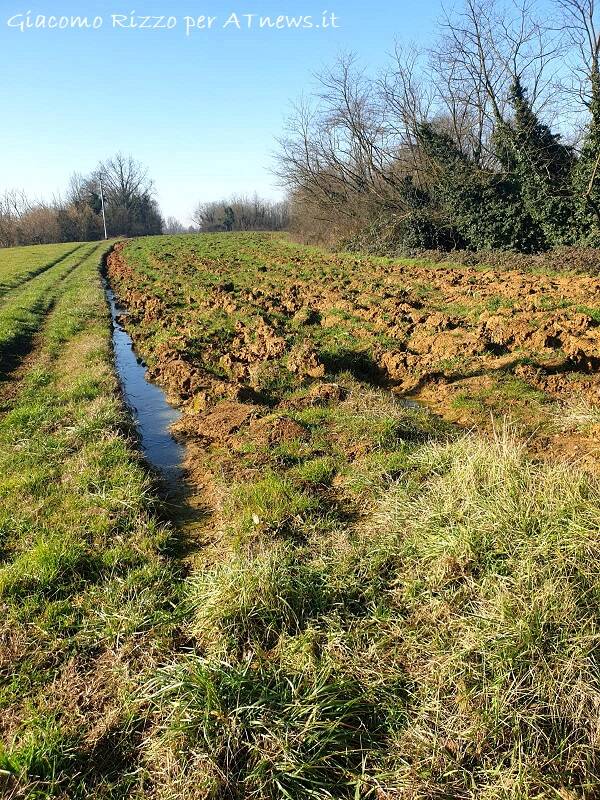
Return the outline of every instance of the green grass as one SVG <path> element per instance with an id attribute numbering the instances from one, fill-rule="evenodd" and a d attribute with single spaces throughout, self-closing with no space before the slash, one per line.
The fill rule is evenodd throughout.
<path id="1" fill-rule="evenodd" d="M 0 375 L 5 374 L 12 365 L 15 356 L 21 348 L 26 347 L 38 329 L 43 319 L 59 295 L 64 280 L 88 257 L 99 250 L 98 245 L 87 245 L 65 254 L 52 265 L 6 294 L 0 308 Z"/>
<path id="2" fill-rule="evenodd" d="M 598 779 L 593 740 L 595 725 L 594 699 L 598 690 L 597 648 L 599 613 L 596 571 L 598 481 L 566 465 L 544 466 L 533 464 L 507 434 L 501 434 L 490 444 L 470 436 L 450 445 L 429 445 L 417 455 L 430 476 L 416 495 L 399 486 L 382 501 L 373 529 L 386 531 L 381 543 L 394 555 L 398 578 L 395 598 L 405 617 L 403 644 L 413 686 L 409 728 L 398 737 L 398 746 L 410 750 L 417 775 L 407 768 L 404 779 L 407 786 L 415 779 L 424 791 L 442 786 L 451 797 L 473 792 L 473 779 L 485 797 L 548 797 L 561 786 L 592 787 Z"/>
<path id="3" fill-rule="evenodd" d="M 147 654 L 174 626 L 174 618 L 164 614 L 172 605 L 178 582 L 161 553 L 168 547 L 170 532 L 154 516 L 151 483 L 135 451 L 135 445 L 123 434 L 129 425 L 120 402 L 112 366 L 107 311 L 98 275 L 99 250 L 94 246 L 85 260 L 64 270 L 59 290 L 53 282 L 54 307 L 40 330 L 39 352 L 0 419 L 0 637 L 5 654 L 0 653 L 0 778 L 6 790 L 32 798 L 125 796 L 132 781 L 124 765 L 110 780 L 96 763 L 107 744 L 127 762 L 131 741 L 131 698 L 136 682 L 137 647 Z M 88 714 L 95 713 L 100 725 L 94 734 Z"/>
<path id="4" fill-rule="evenodd" d="M 227 440 L 193 441 L 194 464 L 210 489 L 210 510 L 196 529 L 195 552 L 180 558 L 185 533 L 165 521 L 174 508 L 161 501 L 136 448 L 112 367 L 109 319 L 97 271 L 99 250 L 59 274 L 51 268 L 15 290 L 21 296 L 46 275 L 51 299 L 31 324 L 37 335 L 31 360 L 3 402 L 0 420 L 0 794 L 43 800 L 176 800 L 243 800 L 450 798 L 513 800 L 594 797 L 600 778 L 598 727 L 600 608 L 598 551 L 600 482 L 577 465 L 532 460 L 511 429 L 498 426 L 493 436 L 463 434 L 378 386 L 338 349 L 338 372 L 311 379 L 269 362 L 251 399 L 254 417 Z M 272 272 L 259 271 L 265 241 L 235 237 L 169 237 L 129 244 L 143 286 L 164 298 L 164 319 L 144 319 L 134 308 L 130 325 L 151 365 L 158 363 L 156 347 L 172 346 L 215 365 L 243 322 L 255 324 L 246 346 L 261 340 L 258 308 L 277 306 L 267 320 L 292 348 L 308 336 L 319 353 L 332 347 L 329 330 L 275 302 L 285 291 L 277 265 L 309 279 L 322 267 L 318 251 L 281 243 L 270 252 Z M 573 430 L 595 429 L 598 411 L 582 402 L 563 407 L 554 424 Z M 235 275 L 234 309 L 202 305 L 224 281 L 224 262 Z M 361 259 L 343 256 L 325 267 L 341 283 Z M 532 391 L 508 374 L 502 403 Z M 361 353 L 362 332 L 353 338 L 352 354 Z M 343 309 L 338 318 L 356 325 L 355 315 Z M 332 390 L 333 395 L 314 396 L 314 387 Z"/>
<path id="5" fill-rule="evenodd" d="M 5 249 L 0 249 L 0 299 L 8 291 L 22 284 L 66 258 L 82 246 L 70 243 L 68 244 L 55 244 L 39 246 L 33 246 Z"/>
<path id="6" fill-rule="evenodd" d="M 577 309 L 578 312 L 589 316 L 598 324 L 600 324 L 600 309 L 587 306 L 579 306 Z"/>
<path id="7" fill-rule="evenodd" d="M 160 784 L 167 783 L 173 795 L 186 796 L 197 785 L 200 797 L 233 796 L 282 797 L 429 796 L 511 798 L 549 797 L 568 786 L 576 790 L 594 786 L 600 776 L 594 741 L 600 676 L 597 662 L 600 610 L 597 588 L 598 481 L 565 465 L 543 466 L 532 462 L 510 433 L 500 432 L 493 442 L 470 436 L 451 441 L 422 443 L 403 456 L 396 475 L 358 526 L 340 524 L 328 533 L 306 523 L 307 542 L 274 541 L 267 530 L 248 551 L 239 543 L 221 564 L 190 579 L 187 601 L 199 652 L 181 656 L 149 680 L 145 690 L 160 722 L 151 742 Z"/>

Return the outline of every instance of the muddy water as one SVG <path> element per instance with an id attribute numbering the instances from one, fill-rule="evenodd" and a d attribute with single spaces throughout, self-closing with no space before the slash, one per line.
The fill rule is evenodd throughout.
<path id="1" fill-rule="evenodd" d="M 169 426 L 180 418 L 180 412 L 168 403 L 164 392 L 157 386 L 145 379 L 146 368 L 142 361 L 136 356 L 131 339 L 119 322 L 119 317 L 126 314 L 125 310 L 118 306 L 115 296 L 108 283 L 104 280 L 106 296 L 109 303 L 113 325 L 113 344 L 116 368 L 121 384 L 124 398 L 133 415 L 139 434 L 145 458 L 156 469 L 171 488 L 176 488 L 182 479 L 182 465 L 184 454 L 184 448 L 174 440 L 169 431 Z"/>

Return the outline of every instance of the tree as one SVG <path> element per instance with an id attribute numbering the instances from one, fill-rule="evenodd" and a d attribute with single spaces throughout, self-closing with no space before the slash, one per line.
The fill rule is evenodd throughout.
<path id="1" fill-rule="evenodd" d="M 161 233 L 163 222 L 154 195 L 153 183 L 149 180 L 145 168 L 131 157 L 118 155 L 99 165 L 95 171 L 88 176 L 72 174 L 65 199 L 55 198 L 52 202 L 32 201 L 21 192 L 16 191 L 6 192 L 0 199 L 0 246 L 8 246 L 57 242 L 97 240 L 103 237 L 99 183 L 101 176 L 104 184 L 109 234 L 131 236 Z"/>
<path id="2" fill-rule="evenodd" d="M 523 211 L 537 229 L 540 246 L 548 246 L 571 243 L 574 238 L 574 204 L 571 189 L 572 173 L 576 163 L 573 148 L 562 143 L 560 135 L 553 133 L 548 125 L 542 122 L 534 111 L 518 76 L 514 80 L 509 93 L 509 101 L 513 111 L 512 120 L 499 125 L 494 134 L 494 151 L 505 172 L 513 177 Z"/>
<path id="3" fill-rule="evenodd" d="M 289 212 L 287 202 L 265 200 L 255 195 L 251 198 L 234 196 L 228 200 L 199 203 L 194 212 L 193 219 L 196 226 L 201 232 L 236 231 L 277 231 L 286 229 L 289 222 Z"/>
<path id="4" fill-rule="evenodd" d="M 511 249 L 529 252 L 539 249 L 543 244 L 538 230 L 524 211 L 520 200 L 518 183 L 513 176 L 482 168 L 469 156 L 464 153 L 449 134 L 438 130 L 431 123 L 424 123 L 419 130 L 420 143 L 430 163 L 433 200 L 453 223 L 466 246 L 472 249 Z"/>
<path id="5" fill-rule="evenodd" d="M 331 233 L 338 239 L 357 237 L 362 246 L 370 234 L 378 240 L 395 241 L 394 247 L 460 246 L 524 250 L 529 252 L 600 236 L 600 86 L 598 63 L 599 40 L 594 19 L 593 0 L 557 0 L 558 6 L 569 11 L 569 23 L 561 27 L 552 19 L 540 20 L 532 0 L 486 2 L 465 0 L 463 10 L 447 17 L 429 57 L 410 48 L 396 48 L 390 67 L 373 79 L 357 68 L 354 58 L 346 57 L 320 76 L 313 97 L 298 104 L 280 144 L 277 174 L 294 199 L 294 228 Z M 557 82 L 555 64 L 572 50 L 575 42 L 579 50 L 580 95 L 586 98 L 591 120 L 580 153 L 554 131 L 567 129 L 572 117 L 564 103 L 566 87 Z"/>
<path id="6" fill-rule="evenodd" d="M 186 232 L 186 228 L 184 226 L 179 220 L 172 216 L 167 218 L 167 219 L 164 225 L 163 232 L 169 235 L 174 235 L 184 233 Z"/>
<path id="7" fill-rule="evenodd" d="M 107 224 L 110 235 L 136 236 L 158 234 L 162 233 L 163 221 L 154 194 L 154 186 L 145 167 L 131 156 L 120 153 L 99 164 L 93 174 L 92 179 L 97 186 L 102 179 L 105 201 Z"/>
<path id="8" fill-rule="evenodd" d="M 594 0 L 558 0 L 564 14 L 565 29 L 569 32 L 574 56 L 572 93 L 588 113 L 588 124 L 585 130 L 577 163 L 573 172 L 573 191 L 579 237 L 585 244 L 600 246 L 600 31 L 598 25 Z"/>

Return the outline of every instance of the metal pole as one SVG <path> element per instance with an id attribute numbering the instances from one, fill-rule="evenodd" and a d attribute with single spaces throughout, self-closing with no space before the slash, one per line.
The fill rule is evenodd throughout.
<path id="1" fill-rule="evenodd" d="M 102 180 L 101 177 L 99 179 L 101 204 L 103 221 L 104 229 L 104 237 L 106 241 L 108 239 L 107 230 L 105 211 L 104 197 L 103 190 Z"/>

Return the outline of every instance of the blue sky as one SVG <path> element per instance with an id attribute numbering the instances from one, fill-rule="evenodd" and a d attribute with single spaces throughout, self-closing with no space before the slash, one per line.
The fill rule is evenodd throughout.
<path id="1" fill-rule="evenodd" d="M 275 138 L 281 131 L 292 100 L 310 87 L 313 74 L 345 50 L 355 51 L 366 65 L 379 66 L 397 38 L 402 41 L 428 41 L 442 8 L 439 0 L 399 0 L 321 0 L 242 0 L 130 0 L 130 4 L 84 0 L 28 0 L 24 3 L 0 0 L 0 95 L 5 123 L 0 127 L 0 189 L 22 188 L 34 196 L 49 197 L 65 188 L 71 172 L 91 170 L 99 160 L 117 151 L 130 152 L 149 167 L 163 212 L 186 221 L 198 200 L 217 199 L 236 192 L 276 196 L 278 191 L 270 171 Z M 339 28 L 304 30 L 249 30 L 244 15 L 311 15 L 318 24 L 325 10 L 337 14 Z M 103 16 L 103 26 L 98 30 L 29 29 L 23 32 L 7 23 L 18 24 L 30 15 Z M 141 17 L 169 15 L 177 18 L 177 27 L 169 31 L 113 27 L 112 14 L 129 15 L 133 9 Z M 216 16 L 212 30 L 195 30 L 186 38 L 184 17 Z M 244 28 L 222 27 L 235 12 Z"/>

